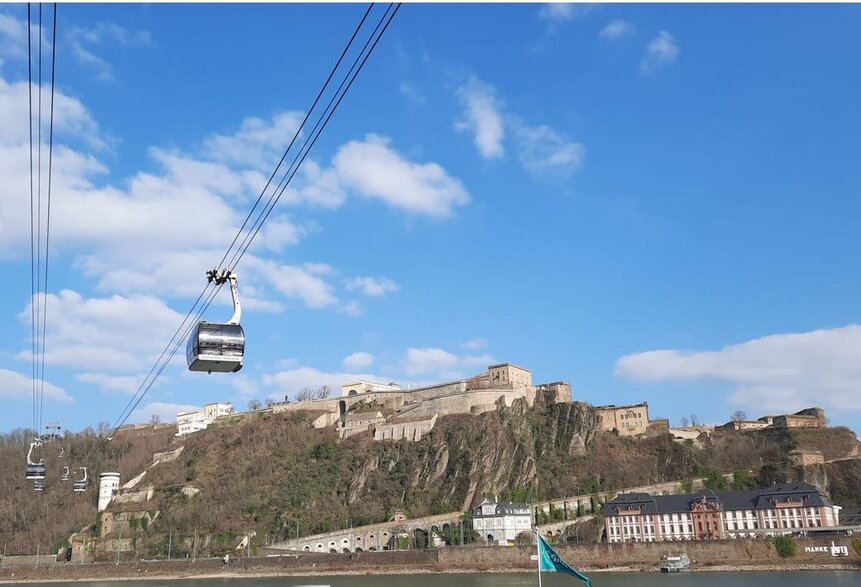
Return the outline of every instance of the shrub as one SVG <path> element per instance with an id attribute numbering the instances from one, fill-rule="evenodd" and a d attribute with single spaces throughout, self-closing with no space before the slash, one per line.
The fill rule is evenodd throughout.
<path id="1" fill-rule="evenodd" d="M 854 538 L 852 542 L 852 546 L 854 550 L 855 550 L 857 554 L 861 555 L 861 538 Z"/>
<path id="2" fill-rule="evenodd" d="M 781 536 L 773 539 L 773 543 L 778 555 L 782 558 L 792 558 L 796 556 L 798 549 L 794 541 L 790 537 Z"/>

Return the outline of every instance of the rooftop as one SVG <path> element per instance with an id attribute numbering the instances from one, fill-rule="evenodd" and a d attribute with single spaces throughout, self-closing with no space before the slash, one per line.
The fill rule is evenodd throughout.
<path id="1" fill-rule="evenodd" d="M 634 509 L 639 509 L 645 514 L 690 512 L 693 503 L 698 501 L 717 502 L 722 504 L 724 510 L 744 510 L 771 509 L 778 503 L 799 500 L 809 507 L 830 506 L 830 501 L 815 487 L 806 483 L 779 484 L 764 490 L 717 492 L 707 489 L 694 494 L 676 495 L 653 495 L 646 493 L 637 493 L 621 494 L 607 504 L 609 508 L 627 506 Z"/>
<path id="2" fill-rule="evenodd" d="M 601 410 L 604 409 L 624 409 L 642 407 L 648 407 L 648 403 L 644 401 L 644 402 L 636 404 L 618 405 L 618 406 L 613 404 L 601 406 L 595 406 L 595 409 Z"/>
<path id="3" fill-rule="evenodd" d="M 511 363 L 506 362 L 504 363 L 497 364 L 491 365 L 487 368 L 490 369 L 507 366 L 514 367 L 521 370 L 526 371 L 531 373 L 531 370 Z"/>

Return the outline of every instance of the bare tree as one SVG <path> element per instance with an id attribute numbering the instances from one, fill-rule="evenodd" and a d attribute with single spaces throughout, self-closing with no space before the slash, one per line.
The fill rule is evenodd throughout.
<path id="1" fill-rule="evenodd" d="M 300 390 L 297 394 L 297 401 L 302 402 L 307 401 L 313 398 L 314 392 L 310 388 L 306 387 Z"/>
<path id="2" fill-rule="evenodd" d="M 690 421 L 692 426 L 697 426 L 698 424 L 698 420 L 696 415 L 692 413 L 690 417 Z"/>
<path id="3" fill-rule="evenodd" d="M 270 397 L 268 397 L 265 399 L 265 403 L 267 407 L 272 407 L 276 403 L 274 399 Z"/>
<path id="4" fill-rule="evenodd" d="M 732 415 L 732 421 L 739 422 L 741 422 L 747 419 L 747 416 L 745 411 L 741 410 L 736 410 Z"/>
<path id="5" fill-rule="evenodd" d="M 318 390 L 318 397 L 321 399 L 326 399 L 330 394 L 330 389 L 328 385 L 322 385 Z"/>
<path id="6" fill-rule="evenodd" d="M 159 424 L 161 423 L 161 417 L 157 414 L 153 413 L 150 417 L 149 421 L 149 425 L 154 427 Z M 101 429 L 100 431 L 99 430 L 101 436 Z"/>
<path id="7" fill-rule="evenodd" d="M 248 406 L 249 410 L 253 411 L 257 411 L 258 410 L 262 407 L 262 403 L 258 400 L 257 399 L 253 399 L 248 402 Z"/>
<path id="8" fill-rule="evenodd" d="M 687 427 L 691 424 L 690 423 L 687 417 L 682 417 L 680 420 L 680 426 L 683 427 Z"/>
<path id="9" fill-rule="evenodd" d="M 111 424 L 105 421 L 100 421 L 97 425 L 97 432 L 100 437 L 106 437 L 109 433 L 111 429 Z"/>

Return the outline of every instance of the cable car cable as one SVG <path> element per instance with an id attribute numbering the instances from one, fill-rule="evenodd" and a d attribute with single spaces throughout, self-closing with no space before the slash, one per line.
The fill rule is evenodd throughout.
<path id="1" fill-rule="evenodd" d="M 296 158 L 294 158 L 284 175 L 282 177 L 263 209 L 245 236 L 238 250 L 233 255 L 227 267 L 235 268 L 237 254 L 245 247 L 251 234 L 254 233 L 257 227 L 266 214 L 266 210 L 272 205 L 273 199 L 275 199 L 285 181 L 290 174 L 290 170 L 296 162 Z M 319 126 L 321 121 L 332 104 L 334 99 L 342 89 L 347 78 L 356 66 L 355 59 L 353 65 L 350 69 L 335 92 L 324 110 L 324 114 L 317 121 L 309 136 L 313 136 Z M 381 19 L 369 37 L 362 49 L 360 50 L 359 55 L 363 54 L 369 43 L 379 28 L 382 21 Z M 384 19 L 392 5 L 390 4 L 383 16 Z M 300 154 L 306 143 L 307 139 L 305 143 L 300 149 Z M 221 263 L 223 264 L 224 258 Z"/>
<path id="2" fill-rule="evenodd" d="M 312 105 L 307 112 L 302 122 L 295 132 L 289 144 L 285 150 L 279 162 L 273 171 L 251 209 L 247 215 L 217 267 L 221 267 L 232 248 L 235 244 L 262 198 L 287 156 L 295 141 L 300 134 L 310 116 L 348 51 L 358 33 L 361 29 L 368 15 L 372 9 L 375 3 L 370 3 L 363 16 L 343 50 L 323 85 L 318 92 Z"/>
<path id="3" fill-rule="evenodd" d="M 393 5 L 391 2 L 380 19 L 351 67 L 330 100 L 311 132 L 308 139 L 300 149 L 300 153 L 295 157 L 267 204 L 250 231 L 246 235 L 240 248 L 234 255 L 228 266 L 232 272 L 242 258 L 271 212 L 280 199 L 287 186 L 292 179 L 310 149 L 317 140 L 311 138 L 317 130 L 339 93 L 341 96 L 334 108 L 336 109 L 341 100 L 371 53 L 400 6 L 396 7 L 379 36 L 376 35 L 382 23 L 386 18 Z M 359 60 L 371 41 L 376 36 L 376 40 L 357 70 L 353 73 Z M 316 136 L 322 131 L 334 111 L 333 108 L 325 121 Z M 352 73 L 353 76 L 346 89 L 341 93 L 343 87 Z M 303 156 L 301 151 L 310 143 Z"/>
<path id="4" fill-rule="evenodd" d="M 37 97 L 38 101 L 37 114 L 37 201 L 36 274 L 36 283 L 37 289 L 35 301 L 36 329 L 36 374 L 37 378 L 36 391 L 36 406 L 37 412 L 36 421 L 38 426 L 37 435 L 41 435 L 41 425 L 42 421 L 41 410 L 39 359 L 41 352 L 40 323 L 42 299 L 41 289 L 42 203 L 41 147 L 42 143 L 41 127 L 42 117 L 42 44 L 43 30 L 42 6 L 40 2 L 39 6 L 38 47 L 38 90 Z"/>
<path id="5" fill-rule="evenodd" d="M 44 296 L 42 302 L 41 333 L 41 352 L 39 382 L 40 387 L 39 392 L 39 411 L 40 417 L 39 421 L 40 431 L 43 425 L 44 407 L 45 359 L 48 284 L 49 268 L 50 222 L 52 185 L 53 118 L 54 111 L 56 46 L 57 9 L 58 5 L 54 2 L 53 14 L 51 73 L 51 90 L 49 116 L 49 133 L 48 156 L 47 187 L 45 238 L 45 253 L 43 287 Z"/>
<path id="6" fill-rule="evenodd" d="M 385 24 L 382 30 L 376 38 L 358 68 L 353 75 L 346 87 L 337 100 L 316 135 L 309 142 L 308 147 L 302 155 L 300 150 L 301 157 L 279 193 L 236 260 L 230 267 L 230 271 L 234 270 L 250 246 L 286 189 L 314 145 L 358 75 L 391 22 L 402 4 L 398 3 Z M 388 12 L 388 8 L 383 17 L 384 20 Z"/>
<path id="7" fill-rule="evenodd" d="M 32 363 L 31 367 L 32 375 L 31 383 L 32 389 L 32 414 L 33 436 L 37 434 L 36 411 L 36 391 L 37 387 L 36 358 L 36 316 L 34 304 L 36 291 L 35 246 L 35 230 L 34 226 L 35 212 L 33 177 L 33 116 L 32 93 L 32 16 L 31 12 L 32 6 L 28 2 L 28 95 L 29 127 L 29 163 L 30 185 L 30 233 L 31 255 L 31 297 L 30 301 L 31 321 L 31 347 Z"/>
<path id="8" fill-rule="evenodd" d="M 183 330 L 183 326 L 187 321 L 188 317 L 192 314 L 194 308 L 205 293 L 207 288 L 205 287 L 198 298 L 191 310 L 187 313 L 186 317 L 171 339 L 171 341 L 175 341 L 172 348 L 165 359 L 165 351 L 171 346 L 171 342 L 169 342 L 165 349 L 151 369 L 147 376 L 138 388 L 138 390 L 129 401 L 120 416 L 117 420 L 108 437 L 110 437 L 122 426 L 139 404 L 154 384 L 165 368 L 177 351 L 180 345 L 183 341 L 183 339 L 176 340 L 176 335 Z M 345 95 L 347 90 L 351 87 L 353 82 L 379 41 L 400 6 L 400 3 L 388 19 L 380 34 L 376 38 L 371 47 L 371 50 L 362 58 L 362 52 L 359 53 L 349 71 L 352 71 L 361 58 L 361 63 L 352 76 L 344 91 L 340 96 L 335 104 L 334 108 L 329 113 L 327 117 L 324 110 L 323 116 L 326 116 L 325 121 L 306 150 L 304 154 L 301 154 L 301 150 L 300 148 L 301 159 L 299 159 L 299 163 L 290 176 L 289 176 L 291 180 L 298 169 L 298 167 L 310 151 L 310 149 L 316 141 L 322 131 L 323 130 Z M 278 194 L 271 206 L 268 206 L 268 212 L 265 207 L 264 210 L 258 218 L 262 218 L 262 221 L 258 223 L 253 233 L 254 237 L 258 233 L 263 223 L 269 215 L 277 202 L 280 198 L 289 183 L 289 179 L 286 184 L 282 187 L 280 192 L 275 191 Z M 351 45 L 368 14 L 373 6 L 372 4 L 371 6 L 362 18 L 362 20 L 350 40 L 347 47 L 338 61 L 333 71 L 336 71 L 342 60 L 344 55 Z M 196 316 L 199 318 L 212 302 L 220 289 L 220 285 L 215 288 L 206 301 L 198 311 Z M 236 260 L 237 264 L 247 250 L 253 240 L 253 236 L 246 242 L 244 247 L 240 248 L 241 252 Z M 185 330 L 184 334 L 187 336 L 191 329 L 195 327 L 195 324 L 190 324 Z M 324 91 L 334 74 L 335 73 L 330 73 L 326 83 L 321 91 Z M 239 234 L 237 236 L 234 241 L 228 249 L 222 260 L 227 257 L 233 245 L 238 238 Z M 382 22 L 387 17 L 390 7 L 379 21 Z M 253 215 L 254 207 L 249 214 L 243 226 L 247 224 L 247 219 Z M 278 168 L 286 157 L 286 152 L 285 155 L 279 163 Z M 315 101 L 314 104 L 315 107 L 319 99 L 319 94 Z M 374 33 L 379 29 L 380 24 L 379 23 L 375 29 Z M 271 177 L 269 182 L 267 182 L 267 188 L 271 181 Z M 257 200 L 262 199 L 262 192 L 261 195 Z M 312 109 L 309 109 L 309 113 L 313 110 L 313 106 Z M 290 143 L 291 147 L 295 140 Z M 236 253 L 234 253 L 234 258 L 236 258 Z M 159 362 L 161 362 L 161 366 L 159 368 Z M 351 76 L 348 72 L 347 77 Z M 343 87 L 343 81 L 340 87 Z M 309 144 L 307 140 L 305 144 Z M 272 197 L 270 195 L 270 202 Z M 255 209 L 257 204 L 255 203 Z"/>

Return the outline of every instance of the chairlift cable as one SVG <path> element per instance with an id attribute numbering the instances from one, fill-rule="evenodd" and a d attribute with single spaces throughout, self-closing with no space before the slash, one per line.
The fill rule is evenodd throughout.
<path id="1" fill-rule="evenodd" d="M 138 389 L 129 401 L 120 416 L 115 423 L 108 437 L 110 437 L 123 425 L 143 399 L 158 378 L 164 370 L 186 337 L 196 325 L 196 320 L 200 318 L 212 302 L 220 289 L 221 285 L 215 288 L 201 307 L 197 312 L 195 321 L 188 325 L 183 332 L 183 328 L 197 305 L 203 297 L 210 284 L 208 283 L 178 328 L 158 359 L 140 385 Z M 294 144 L 296 139 L 313 111 L 338 68 L 374 5 L 372 3 L 366 11 L 344 50 L 329 75 L 326 81 L 315 99 L 313 104 L 300 127 L 295 134 L 281 160 L 255 203 L 233 241 L 222 259 L 221 264 L 226 259 L 253 213 L 287 155 Z M 366 62 L 371 53 L 388 26 L 401 4 L 398 4 L 396 9 L 391 15 L 379 35 L 373 43 L 369 51 L 362 60 L 362 56 L 363 49 L 356 58 L 353 65 L 349 71 L 352 72 L 361 58 L 361 63 L 335 104 L 334 108 L 326 115 L 324 110 L 325 121 L 317 133 L 297 165 L 289 176 L 292 179 L 302 162 L 334 113 L 347 91 Z M 249 241 L 243 240 L 244 246 L 240 248 L 241 252 L 237 259 L 234 251 L 234 257 L 237 261 L 231 265 L 231 270 L 239 262 L 256 235 L 269 215 L 286 188 L 286 183 L 280 190 L 280 193 L 276 187 L 277 196 L 271 206 L 267 205 L 257 218 L 263 220 L 258 223 L 254 223 L 257 227 L 245 235 L 247 239 L 248 234 L 254 234 Z M 380 20 L 380 24 L 385 19 L 391 7 L 391 4 Z M 379 22 L 371 36 L 378 30 L 380 26 Z M 183 335 L 177 341 L 177 336 L 181 331 Z M 343 80 L 339 89 L 343 87 Z M 347 77 L 351 74 L 348 72 Z M 302 149 L 299 150 L 301 155 Z M 271 195 L 269 200 L 272 201 Z M 286 176 L 289 171 L 289 167 Z"/>

